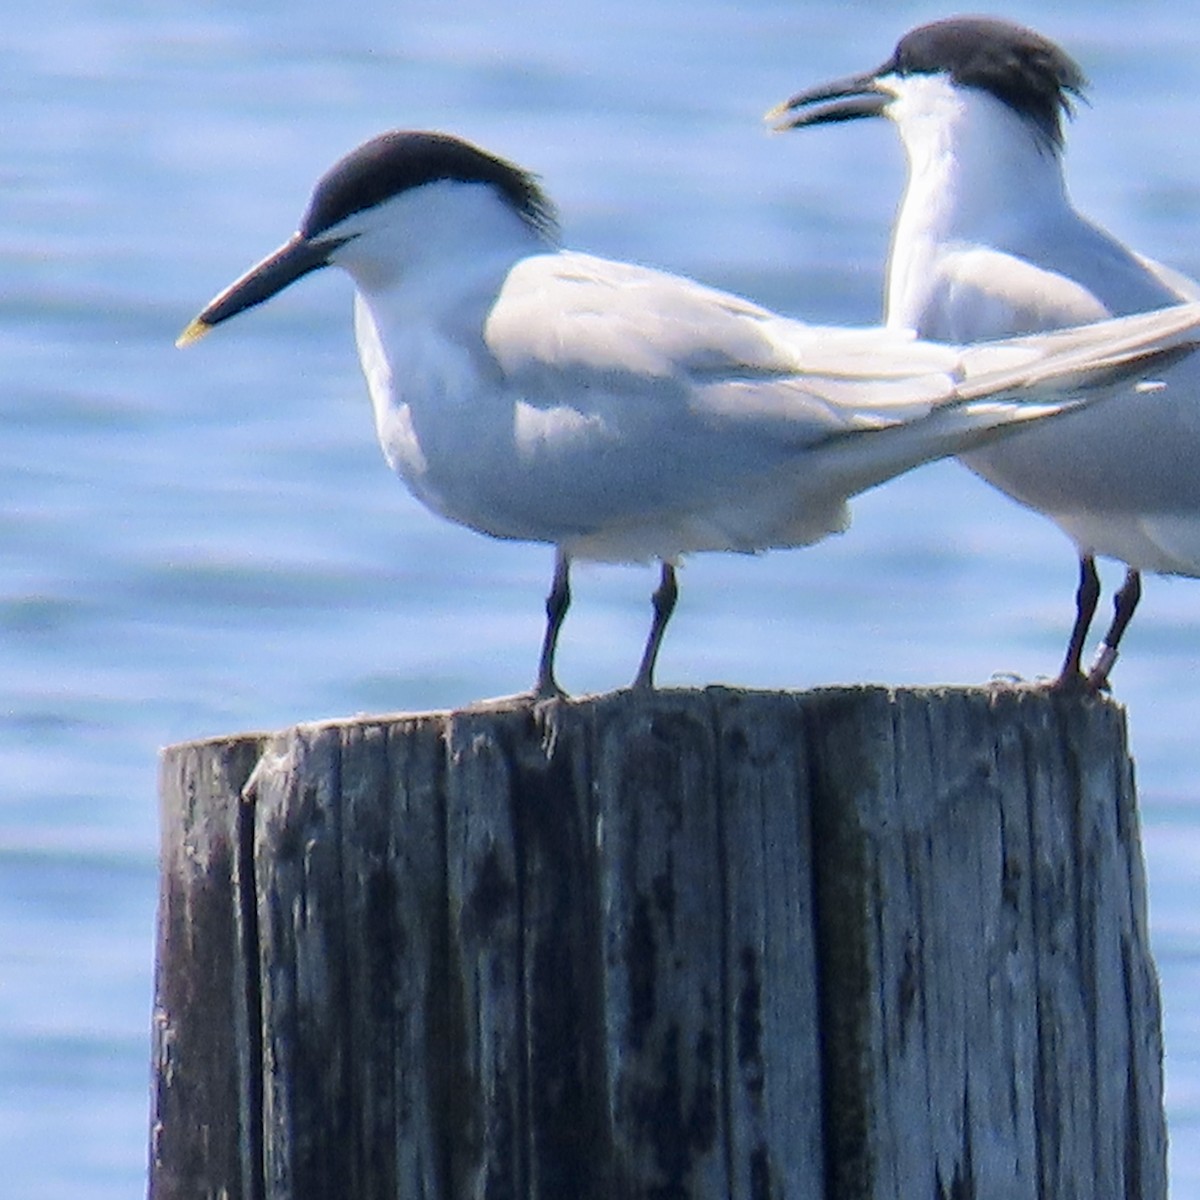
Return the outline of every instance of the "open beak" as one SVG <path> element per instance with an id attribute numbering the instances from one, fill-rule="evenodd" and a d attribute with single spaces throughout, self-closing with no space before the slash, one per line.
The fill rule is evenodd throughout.
<path id="1" fill-rule="evenodd" d="M 269 299 L 300 278 L 329 264 L 329 255 L 340 242 L 328 240 L 317 242 L 297 233 L 273 253 L 261 261 L 211 301 L 180 335 L 175 344 L 182 349 L 203 337 L 213 326 Z"/>
<path id="2" fill-rule="evenodd" d="M 883 116 L 894 96 L 879 84 L 879 71 L 835 81 L 797 94 L 767 113 L 763 119 L 772 123 L 775 133 L 801 127 Z"/>

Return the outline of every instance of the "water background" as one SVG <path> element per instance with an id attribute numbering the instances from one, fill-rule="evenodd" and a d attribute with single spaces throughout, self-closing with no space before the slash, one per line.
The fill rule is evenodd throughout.
<path id="1" fill-rule="evenodd" d="M 816 322 L 869 324 L 877 318 L 888 227 L 902 180 L 899 146 L 883 121 L 769 138 L 759 114 L 795 89 L 881 63 L 905 28 L 950 10 L 907 4 L 597 0 L 587 5 L 429 1 L 377 3 L 9 0 L 0 47 L 0 1069 L 0 1198 L 126 1200 L 144 1189 L 157 832 L 155 754 L 166 742 L 360 712 L 456 706 L 531 683 L 551 559 L 547 548 L 494 543 L 429 516 L 386 471 L 377 449 L 351 339 L 349 281 L 324 272 L 182 355 L 171 341 L 202 302 L 291 232 L 317 175 L 358 141 L 394 125 L 455 131 L 538 171 L 559 205 L 570 246 L 686 272 Z M 949 463 L 920 471 L 859 501 L 851 534 L 802 553 L 690 561 L 659 669 L 663 685 L 981 682 L 1000 670 L 1030 677 L 1056 670 L 1072 612 L 1075 560 L 1063 536 Z M 1070 180 L 1078 204 L 1140 249 L 1200 276 L 1200 8 L 1092 0 L 1006 9 L 1067 45 L 1091 76 L 1093 101 L 1070 130 Z M 1174 1195 L 1200 1195 L 1200 744 L 1200 583 L 1151 579 L 1115 679 L 1129 714 L 1141 792 L 1154 945 L 1163 985 Z M 560 678 L 570 690 L 595 692 L 629 681 L 647 624 L 651 569 L 582 566 L 561 651 Z"/>

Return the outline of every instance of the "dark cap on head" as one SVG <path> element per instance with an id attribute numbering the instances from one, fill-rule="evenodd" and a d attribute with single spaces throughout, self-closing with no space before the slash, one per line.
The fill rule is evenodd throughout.
<path id="1" fill-rule="evenodd" d="M 877 71 L 876 76 L 947 73 L 957 84 L 987 91 L 1032 122 L 1056 144 L 1062 143 L 1062 116 L 1072 113 L 1072 97 L 1082 97 L 1088 82 L 1078 65 L 1059 47 L 1031 29 L 998 19 L 985 17 L 952 17 L 915 28 L 901 39 L 891 60 Z"/>
<path id="2" fill-rule="evenodd" d="M 318 181 L 299 230 L 306 239 L 316 237 L 357 212 L 367 210 L 403 192 L 441 180 L 488 184 L 495 188 L 529 224 L 542 233 L 551 234 L 556 224 L 553 207 L 531 174 L 456 137 L 436 133 L 396 130 L 372 138 L 342 158 Z"/>

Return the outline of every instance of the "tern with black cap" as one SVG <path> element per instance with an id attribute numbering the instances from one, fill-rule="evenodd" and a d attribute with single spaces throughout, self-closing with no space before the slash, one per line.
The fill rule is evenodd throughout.
<path id="1" fill-rule="evenodd" d="M 493 537 L 549 543 L 557 553 L 535 690 L 543 698 L 560 694 L 553 667 L 557 638 L 569 601 L 569 567 L 573 558 L 661 563 L 653 620 L 634 686 L 651 687 L 658 647 L 676 597 L 675 563 L 699 550 L 750 552 L 808 544 L 846 527 L 848 498 L 914 466 L 1100 397 L 1135 390 L 1137 378 L 1190 348 L 1200 326 L 1200 305 L 1108 324 L 975 347 L 936 346 L 899 331 L 825 329 L 786 319 L 737 297 L 661 271 L 558 249 L 554 211 L 533 175 L 458 138 L 436 133 L 396 131 L 374 138 L 347 155 L 319 181 L 296 234 L 212 301 L 179 337 L 182 346 L 327 264 L 343 268 L 354 281 L 356 339 L 384 455 L 417 498 L 438 514 Z"/>
<path id="2" fill-rule="evenodd" d="M 1063 123 L 1087 89 L 1082 70 L 1061 48 L 1031 29 L 987 17 L 952 17 L 919 27 L 905 35 L 879 68 L 800 92 L 767 115 L 781 131 L 880 116 L 893 121 L 908 157 L 908 181 L 894 227 L 886 283 L 886 325 L 936 340 L 964 341 L 1013 336 L 1158 308 L 1200 298 L 1200 284 L 1132 250 L 1075 211 L 1063 175 Z M 969 467 L 1013 498 L 1053 519 L 1075 543 L 1081 560 L 1075 618 L 1057 687 L 1105 689 L 1123 634 L 1141 595 L 1141 571 L 1200 577 L 1200 364 L 1187 360 L 1166 372 L 1167 391 L 1084 412 L 962 456 Z M 1089 673 L 1081 670 L 1082 649 L 1099 599 L 1096 555 L 1115 558 L 1128 566 L 1112 620 Z"/>

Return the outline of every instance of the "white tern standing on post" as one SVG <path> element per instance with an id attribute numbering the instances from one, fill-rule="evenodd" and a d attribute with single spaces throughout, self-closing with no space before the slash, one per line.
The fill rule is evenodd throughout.
<path id="1" fill-rule="evenodd" d="M 1087 84 L 1080 69 L 1060 48 L 1032 30 L 988 17 L 953 17 L 909 31 L 882 67 L 801 92 L 767 115 L 781 130 L 884 115 L 894 121 L 908 158 L 908 181 L 893 232 L 886 290 L 886 324 L 938 340 L 972 341 L 1051 329 L 1200 299 L 1200 285 L 1136 253 L 1079 214 L 1070 203 L 1063 175 L 1063 120 Z M 1200 363 L 1189 361 L 1168 372 L 1169 392 L 1083 413 L 964 456 L 966 464 L 1005 493 L 1054 520 L 1075 543 L 1081 560 L 1076 617 L 1056 687 L 1105 689 L 1122 636 L 1141 595 L 1140 571 L 1200 577 Z M 1111 624 L 1088 675 L 1081 671 L 1081 653 L 1099 596 L 1096 554 L 1117 559 L 1128 565 Z"/>
<path id="2" fill-rule="evenodd" d="M 372 139 L 341 160 L 319 181 L 296 234 L 212 301 L 179 337 L 181 346 L 326 264 L 342 267 L 354 280 L 357 342 L 385 458 L 432 511 L 491 536 L 552 543 L 557 556 L 535 689 L 540 697 L 560 694 L 554 675 L 555 644 L 568 603 L 571 559 L 661 562 L 652 626 L 634 685 L 652 687 L 656 652 L 676 598 L 675 562 L 695 551 L 751 551 L 808 544 L 847 526 L 846 499 L 922 462 L 961 451 L 1004 430 L 1111 391 L 1132 392 L 1137 375 L 1188 349 L 1200 323 L 1200 306 L 1037 337 L 958 348 L 922 343 L 903 331 L 821 329 L 783 318 L 743 300 L 662 272 L 558 249 L 552 208 L 532 175 L 451 135 L 395 130 Z"/>

